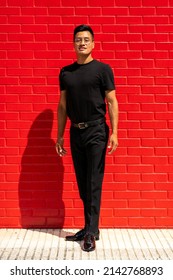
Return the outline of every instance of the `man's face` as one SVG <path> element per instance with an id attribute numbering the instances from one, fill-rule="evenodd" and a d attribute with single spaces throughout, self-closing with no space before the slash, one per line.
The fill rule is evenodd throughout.
<path id="1" fill-rule="evenodd" d="M 81 31 L 83 32 L 79 32 L 75 35 L 74 44 L 75 52 L 79 55 L 86 55 L 90 54 L 92 50 L 94 47 L 94 43 L 93 38 L 90 32 L 88 31 Z"/>

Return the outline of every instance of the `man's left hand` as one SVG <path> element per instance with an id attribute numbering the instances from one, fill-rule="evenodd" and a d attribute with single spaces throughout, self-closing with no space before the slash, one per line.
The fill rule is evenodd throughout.
<path id="1" fill-rule="evenodd" d="M 110 137 L 109 142 L 108 148 L 109 148 L 108 154 L 110 155 L 111 154 L 115 151 L 118 146 L 118 139 L 116 135 L 112 134 Z"/>

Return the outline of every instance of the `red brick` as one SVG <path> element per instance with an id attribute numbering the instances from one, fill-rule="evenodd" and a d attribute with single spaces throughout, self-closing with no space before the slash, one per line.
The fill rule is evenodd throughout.
<path id="1" fill-rule="evenodd" d="M 5 50 L 12 50 L 10 49 L 15 50 L 15 49 L 18 50 L 20 49 L 20 44 L 19 43 L 15 43 L 7 42 L 3 44 L 1 44 L 0 49 Z"/>
<path id="2" fill-rule="evenodd" d="M 161 138 L 163 139 L 156 138 L 158 139 L 153 138 L 155 139 L 142 139 L 142 146 L 149 147 L 162 147 L 167 146 L 167 139 Z"/>
<path id="3" fill-rule="evenodd" d="M 171 191 L 169 191 L 168 194 L 168 198 L 171 199 L 173 198 L 173 192 Z M 167 193 L 167 192 L 166 191 L 166 193 Z"/>
<path id="4" fill-rule="evenodd" d="M 163 228 L 163 224 L 165 228 L 166 227 L 173 228 L 173 224 L 172 217 L 156 217 L 156 226 L 159 226 Z"/>
<path id="5" fill-rule="evenodd" d="M 157 163 L 162 164 L 167 164 L 168 161 L 167 156 L 163 156 L 161 157 L 155 156 L 151 157 L 150 155 L 150 157 L 146 156 L 143 156 L 142 159 L 142 163 L 145 164 L 157 164 L 155 163 L 159 164 Z"/>
<path id="6" fill-rule="evenodd" d="M 160 208 L 171 208 L 172 202 L 172 200 L 170 199 L 159 199 L 161 200 L 157 199 L 158 200 L 154 203 L 156 204 L 156 209 L 157 207 Z"/>
<path id="7" fill-rule="evenodd" d="M 131 111 L 135 111 L 133 112 L 141 110 L 140 109 L 140 108 L 139 104 L 134 104 L 136 103 L 132 104 L 123 104 L 119 105 L 122 106 L 119 108 L 123 111 L 127 111 L 125 112 Z"/>
<path id="8" fill-rule="evenodd" d="M 163 59 L 168 59 L 169 55 L 169 52 L 167 50 L 169 49 L 165 48 L 164 47 L 164 51 L 160 52 L 162 51 L 147 51 L 149 50 L 145 51 L 144 49 L 143 53 L 143 57 L 146 58 L 153 58 L 160 59 L 158 58 Z"/>
<path id="9" fill-rule="evenodd" d="M 0 217 L 5 217 L 5 209 L 0 209 Z"/>
<path id="10" fill-rule="evenodd" d="M 20 26 L 16 24 L 15 26 L 14 24 L 10 25 L 11 24 L 5 25 L 1 24 L 0 27 L 0 33 L 20 33 Z"/>
<path id="11" fill-rule="evenodd" d="M 1 7 L 0 12 L 0 14 L 5 15 L 20 15 L 20 7 L 16 8 L 12 7 Z"/>
<path id="12" fill-rule="evenodd" d="M 144 59 L 134 60 L 136 59 L 132 59 L 128 61 L 128 63 L 129 67 L 134 68 L 138 68 L 140 67 L 145 68 L 147 64 L 147 68 L 153 68 L 153 60 L 149 59 L 151 60 L 147 59 L 149 60 Z M 151 84 L 151 80 L 153 85 L 153 83 L 152 79 L 148 79 L 148 80 Z M 145 78 L 142 79 L 145 81 Z"/>
<path id="13" fill-rule="evenodd" d="M 121 25 L 130 24 L 141 24 L 142 22 L 142 18 L 138 17 L 134 17 L 133 15 L 133 17 L 129 16 L 118 16 L 116 20 L 117 24 L 120 24 L 118 25 L 123 24 Z"/>
<path id="14" fill-rule="evenodd" d="M 109 165 L 107 164 L 105 168 L 105 173 L 111 173 L 109 172 L 114 173 L 120 173 L 120 172 L 124 173 L 126 171 L 126 167 L 122 165 L 123 166 L 118 165 L 120 166 L 114 165 Z"/>
<path id="15" fill-rule="evenodd" d="M 37 14 L 42 15 L 46 15 L 48 14 L 48 10 L 47 7 L 42 7 L 44 8 L 39 7 L 35 7 L 29 8 L 31 7 L 24 8 L 26 7 L 21 7 L 21 12 L 23 16 L 26 15 L 33 15 L 31 16 L 35 15 L 39 15 Z"/>
<path id="16" fill-rule="evenodd" d="M 165 191 L 156 191 L 158 192 L 154 191 L 145 191 L 141 193 L 141 198 L 146 199 L 160 199 L 158 198 L 163 199 L 163 198 L 167 199 L 167 192 Z"/>
<path id="17" fill-rule="evenodd" d="M 155 185 L 155 189 L 161 191 L 166 190 L 171 191 L 172 189 L 172 182 L 156 182 Z"/>
<path id="18" fill-rule="evenodd" d="M 129 102 L 133 103 L 137 102 L 135 103 L 154 103 L 154 96 L 150 95 L 146 95 L 142 94 L 144 95 L 134 94 L 132 96 L 131 94 L 128 98 Z"/>
<path id="19" fill-rule="evenodd" d="M 113 216 L 113 209 L 103 209 L 105 210 L 101 210 L 101 215 L 100 213 L 101 217 L 107 217 L 105 218 L 109 217 L 109 218 Z"/>
<path id="20" fill-rule="evenodd" d="M 5 85 L 14 85 L 18 84 L 18 78 L 14 77 L 1 77 L 0 82 L 0 84 Z"/>
<path id="21" fill-rule="evenodd" d="M 1 203 L 1 208 L 17 208 L 18 206 L 18 201 L 16 200 L 2 200 Z"/>
<path id="22" fill-rule="evenodd" d="M 133 78 L 131 77 L 129 78 L 128 79 L 128 83 L 131 85 L 144 85 L 142 84 L 147 85 L 153 85 L 154 83 L 154 79 L 151 77 L 144 77 L 136 78 L 138 77 Z"/>
<path id="23" fill-rule="evenodd" d="M 20 16 L 9 16 L 8 22 L 11 24 L 18 24 L 16 23 L 21 24 L 34 24 L 34 17 Z"/>
<path id="24" fill-rule="evenodd" d="M 130 146 L 128 149 L 128 155 L 142 155 L 146 156 L 146 155 L 150 156 L 154 156 L 154 148 L 151 148 L 147 146 L 147 148 L 143 147 L 142 147 L 137 148 L 136 146 L 135 150 L 132 146 L 132 149 Z"/>
<path id="25" fill-rule="evenodd" d="M 87 0 L 85 0 L 82 2 L 78 0 L 75 1 L 75 4 L 74 1 L 72 6 L 72 2 L 69 0 L 62 0 L 62 5 L 61 3 L 62 7 L 71 7 L 75 6 L 80 7 L 84 7 L 88 6 Z"/>
<path id="26" fill-rule="evenodd" d="M 120 7 L 122 8 L 116 7 L 108 7 L 110 8 L 104 7 L 103 11 L 102 9 L 102 14 L 105 15 L 126 15 L 126 16 L 128 15 L 128 11 L 129 11 L 128 7 Z"/>
<path id="27" fill-rule="evenodd" d="M 142 104 L 141 107 L 142 111 L 147 111 L 156 112 L 154 111 L 159 112 L 159 111 L 162 112 L 166 112 L 168 108 L 167 109 L 167 104 Z"/>
<path id="28" fill-rule="evenodd" d="M 10 218 L 12 217 L 0 217 L 0 223 L 2 228 L 18 227 L 19 227 L 19 218 L 14 218 L 16 217 Z"/>
<path id="29" fill-rule="evenodd" d="M 5 193 L 1 191 L 0 192 L 0 199 L 4 199 L 5 197 Z"/>
<path id="30" fill-rule="evenodd" d="M 173 182 L 173 173 L 171 171 L 171 174 L 168 174 L 168 178 L 170 182 Z"/>
<path id="31" fill-rule="evenodd" d="M 47 47 L 46 43 L 40 43 L 36 42 L 38 43 L 22 43 L 21 45 L 21 49 L 24 50 L 39 50 L 37 49 L 42 50 L 46 50 L 47 48 Z"/>
<path id="32" fill-rule="evenodd" d="M 56 41 L 54 42 L 60 41 L 60 34 L 53 34 L 47 33 L 49 34 L 35 34 L 36 41 L 46 42 L 46 43 L 50 41 L 51 42 Z"/>
<path id="33" fill-rule="evenodd" d="M 128 46 L 126 43 L 121 43 L 113 42 L 113 43 L 111 42 L 107 43 L 109 42 L 104 42 L 102 43 L 103 49 L 108 50 L 116 49 L 117 50 L 121 50 L 121 51 L 123 50 L 127 50 Z M 117 55 L 118 60 L 120 58 L 124 58 L 120 56 L 119 58 Z M 126 51 L 125 53 L 127 53 Z"/>
<path id="34" fill-rule="evenodd" d="M 33 41 L 34 39 L 34 35 L 32 34 L 10 34 L 8 35 L 9 41 Z"/>
<path id="35" fill-rule="evenodd" d="M 122 51 L 116 51 L 116 57 L 119 59 L 124 58 L 128 58 L 126 59 L 134 57 L 132 58 L 136 59 L 134 58 L 140 58 L 141 56 L 141 55 L 139 51 L 134 52 L 136 51 L 124 51 L 120 50 Z M 131 76 L 136 76 L 135 73 Z M 131 71 L 135 71 L 133 68 Z M 118 70 L 117 73 L 118 75 Z M 139 72 L 138 75 L 139 77 Z M 124 68 L 123 70 L 125 70 Z M 124 74 L 125 76 L 125 73 Z"/>
<path id="36" fill-rule="evenodd" d="M 75 14 L 76 16 L 87 15 L 93 15 L 97 16 L 101 15 L 101 7 L 88 7 L 82 8 L 76 7 L 75 10 Z"/>
<path id="37" fill-rule="evenodd" d="M 141 71 L 143 76 L 151 76 L 155 77 L 160 76 L 167 76 L 168 74 L 168 69 L 142 69 L 142 71 Z"/>
<path id="38" fill-rule="evenodd" d="M 138 119 L 145 120 L 153 120 L 154 118 L 154 113 L 149 112 L 143 113 L 145 112 L 138 112 L 140 113 L 134 112 L 136 113 L 130 112 L 128 114 L 128 119 L 131 120 L 140 120 Z"/>
<path id="39" fill-rule="evenodd" d="M 143 6 L 153 6 L 160 7 L 164 7 L 168 6 L 169 1 L 167 0 L 161 1 L 163 0 L 153 0 L 152 2 L 149 0 L 143 0 Z"/>
<path id="40" fill-rule="evenodd" d="M 44 0 L 35 0 L 35 6 L 41 7 L 45 7 L 43 6 L 47 7 L 51 6 L 49 7 L 55 7 L 60 6 L 60 0 L 48 0 L 50 1 Z"/>
<path id="41" fill-rule="evenodd" d="M 12 111 L 32 111 L 32 104 L 25 104 L 27 105 L 23 104 L 7 104 L 7 110 Z"/>
<path id="42" fill-rule="evenodd" d="M 156 82 L 155 80 L 156 85 L 159 84 L 164 84 L 162 85 L 166 84 L 167 85 L 172 84 L 172 78 L 171 77 L 167 78 L 163 77 L 159 78 L 161 77 L 156 77 Z"/>
<path id="43" fill-rule="evenodd" d="M 22 59 L 32 59 L 33 57 L 33 52 L 31 51 L 17 51 L 19 52 L 13 51 L 8 51 L 7 55 L 9 59 L 17 59 L 15 58 Z"/>
<path id="44" fill-rule="evenodd" d="M 22 0 L 18 0 L 12 1 L 14 0 L 8 0 L 8 5 L 11 6 L 25 6 L 26 7 L 33 6 L 33 0 L 26 0 L 24 3 Z"/>
<path id="45" fill-rule="evenodd" d="M 128 183 L 128 189 L 131 190 L 136 190 L 140 191 L 141 189 L 141 191 L 152 190 L 154 189 L 154 182 L 144 182 L 146 183 L 142 182 L 132 182 Z"/>
<path id="46" fill-rule="evenodd" d="M 120 34 L 121 33 L 115 35 L 116 41 L 126 42 L 130 41 L 134 41 L 136 42 L 141 41 L 141 34 L 122 34 L 124 33 Z"/>
<path id="47" fill-rule="evenodd" d="M 37 85 L 41 84 L 45 84 L 45 77 L 40 78 L 36 77 L 38 78 L 34 77 L 35 78 L 29 77 L 21 77 L 20 79 L 21 85 L 33 85 L 33 84 Z"/>
<path id="48" fill-rule="evenodd" d="M 166 67 L 172 67 L 173 63 L 173 59 L 167 59 L 163 60 L 160 59 L 156 60 L 156 68 L 166 68 L 164 67 L 168 68 Z"/>
<path id="49" fill-rule="evenodd" d="M 143 209 L 148 208 L 153 208 L 154 206 L 154 201 L 152 200 L 148 200 L 144 199 L 146 200 L 142 199 L 144 200 L 130 200 L 129 203 L 129 207 L 132 208 L 138 208 L 140 209 L 143 208 L 141 209 L 145 208 Z M 141 210 L 144 211 L 146 210 Z M 141 214 L 143 215 L 142 212 Z"/>
<path id="50" fill-rule="evenodd" d="M 154 33 L 155 29 L 155 26 L 153 25 L 144 25 L 140 24 L 142 25 L 130 25 L 129 27 L 129 31 L 132 33 Z"/>
<path id="51" fill-rule="evenodd" d="M 153 95 L 160 94 L 164 94 L 168 93 L 168 87 L 166 86 L 156 86 L 156 85 L 152 87 L 150 86 L 143 86 L 142 90 L 144 94 L 155 94 Z"/>
<path id="52" fill-rule="evenodd" d="M 168 210 L 168 216 L 169 216 L 173 217 L 173 209 L 172 208 Z"/>
<path id="53" fill-rule="evenodd" d="M 140 0 L 135 0 L 132 2 L 129 0 L 123 0 L 123 2 L 120 0 L 116 0 L 116 5 L 119 6 L 123 6 L 121 7 L 125 6 L 129 6 L 127 7 L 135 6 L 133 7 L 137 6 L 141 6 L 142 5 L 142 1 Z"/>
<path id="54" fill-rule="evenodd" d="M 140 212 L 140 209 L 114 209 L 114 216 L 117 217 L 115 216 L 122 217 L 134 217 L 139 216 Z"/>
<path id="55" fill-rule="evenodd" d="M 59 8 L 55 7 L 50 7 L 49 10 L 49 16 L 52 15 L 56 15 L 60 16 L 63 15 L 61 16 L 66 15 L 74 15 L 77 10 L 78 9 L 82 11 L 83 10 L 85 9 L 81 8 L 76 8 L 76 9 L 73 7 L 57 7 Z M 92 10 L 91 11 L 92 13 Z"/>
<path id="56" fill-rule="evenodd" d="M 125 190 L 127 190 L 127 182 L 108 182 L 104 183 L 104 189 L 111 191 L 116 190 L 122 190 L 120 191 Z"/>
<path id="57" fill-rule="evenodd" d="M 10 76 L 32 76 L 32 69 L 22 69 L 18 68 L 20 69 L 8 69 L 7 71 L 7 75 Z"/>
<path id="58" fill-rule="evenodd" d="M 157 209 L 150 209 L 152 208 L 149 209 L 141 210 L 141 216 L 148 217 L 162 217 L 167 215 L 167 209 L 159 209 L 155 208 Z"/>
<path id="59" fill-rule="evenodd" d="M 151 19 L 153 16 L 154 14 L 155 16 L 155 8 L 153 7 L 148 8 L 144 7 L 135 7 L 131 8 L 131 6 L 129 10 L 130 14 L 131 15 L 135 16 L 133 15 L 144 16 L 145 18 L 146 14 L 148 17 L 149 15 Z"/>
<path id="60" fill-rule="evenodd" d="M 169 41 L 169 37 L 168 34 L 162 33 L 163 34 L 159 33 L 154 33 L 152 34 L 148 33 L 148 34 L 146 33 L 142 35 L 143 37 L 143 41 L 146 42 L 144 41 L 151 42 L 149 41 L 153 42 L 153 41 L 157 42 L 161 42 L 165 41 L 165 42 Z"/>
<path id="61" fill-rule="evenodd" d="M 1 16 L 0 19 L 0 23 L 2 24 L 6 24 L 7 22 L 7 17 L 5 16 Z"/>
<path id="62" fill-rule="evenodd" d="M 166 24 L 162 25 L 156 26 L 156 32 L 159 33 L 168 33 L 173 32 L 173 26 L 168 24 L 164 25 Z"/>
<path id="63" fill-rule="evenodd" d="M 87 16 L 83 17 L 85 16 L 78 17 L 80 16 L 77 17 L 75 16 L 64 16 L 64 18 L 63 16 L 61 20 L 64 26 L 64 24 L 65 24 L 69 25 L 67 24 L 71 24 L 80 25 L 83 21 L 83 23 L 87 22 Z"/>
<path id="64" fill-rule="evenodd" d="M 166 113 L 159 112 L 161 113 L 155 113 L 155 119 L 158 120 L 172 120 L 173 118 L 173 116 L 171 112 L 166 112 L 168 113 L 164 112 Z"/>
<path id="65" fill-rule="evenodd" d="M 173 148 L 171 148 L 165 147 L 167 148 L 163 147 L 156 147 L 155 150 L 155 154 L 158 155 L 162 155 L 160 156 L 164 155 L 162 156 L 167 155 L 173 155 Z"/>
<path id="66" fill-rule="evenodd" d="M 143 217 L 129 217 L 128 223 L 129 227 L 137 227 L 144 228 L 151 227 L 155 227 L 155 218 L 153 217 L 147 217 L 147 219 Z"/>
<path id="67" fill-rule="evenodd" d="M 167 182 L 168 178 L 167 174 L 158 173 L 156 174 L 142 174 L 142 181 L 145 182 Z"/>
<path id="68" fill-rule="evenodd" d="M 133 129 L 129 130 L 128 134 L 130 138 L 142 138 L 144 134 L 143 130 L 136 130 Z M 152 130 L 145 130 L 145 137 L 148 138 L 153 138 L 154 136 L 154 131 Z"/>
<path id="69" fill-rule="evenodd" d="M 127 207 L 127 200 L 120 200 L 122 199 L 115 200 L 117 199 L 111 200 L 105 200 L 105 198 L 102 202 L 102 206 L 103 208 L 101 209 L 106 208 L 117 208 L 115 207 L 119 208 L 123 208 Z"/>
<path id="70" fill-rule="evenodd" d="M 169 22 L 169 17 L 164 15 L 164 17 L 162 16 L 158 16 L 152 15 L 152 17 L 148 15 L 144 15 L 143 18 L 143 23 L 148 24 L 153 24 L 151 23 L 156 24 L 168 24 Z M 154 13 L 155 11 L 155 9 L 154 8 L 150 8 L 153 9 Z M 142 8 L 142 10 L 145 10 L 145 8 Z"/>
<path id="71" fill-rule="evenodd" d="M 39 25 L 33 24 L 34 25 L 30 24 L 25 24 L 25 25 L 23 24 L 21 28 L 22 33 L 46 33 L 47 31 L 47 26 L 42 24 L 43 25 Z"/>
<path id="72" fill-rule="evenodd" d="M 127 170 L 128 170 L 129 173 L 150 173 L 151 171 L 151 174 L 154 170 L 153 166 L 149 165 L 134 165 L 132 166 L 128 166 Z"/>
<path id="73" fill-rule="evenodd" d="M 129 200 L 134 199 L 140 199 L 140 193 L 136 191 L 135 192 L 133 191 L 117 191 L 115 192 L 114 193 L 114 199 L 125 199 Z"/>

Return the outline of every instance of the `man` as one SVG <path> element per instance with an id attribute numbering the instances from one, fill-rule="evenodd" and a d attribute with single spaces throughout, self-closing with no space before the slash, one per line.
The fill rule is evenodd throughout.
<path id="1" fill-rule="evenodd" d="M 101 192 L 104 172 L 105 160 L 105 156 L 109 134 L 109 128 L 105 121 L 106 107 L 105 98 L 107 102 L 112 131 L 109 139 L 108 154 L 112 154 L 116 149 L 118 145 L 117 135 L 118 117 L 118 104 L 115 95 L 115 90 L 113 72 L 109 66 L 92 58 L 92 51 L 94 47 L 94 33 L 90 26 L 84 25 L 80 25 L 75 28 L 74 33 L 74 47 L 77 58 L 76 62 L 61 69 L 60 76 L 60 86 L 61 94 L 58 109 L 58 134 L 56 146 L 57 153 L 63 157 L 66 153 L 64 146 L 64 141 L 63 137 L 67 119 L 67 116 L 71 120 L 70 135 L 70 140 L 71 150 L 80 197 L 83 201 L 85 222 L 84 228 L 72 236 L 66 236 L 66 241 L 77 241 L 84 240 L 82 249 L 88 252 L 95 249 L 95 240 L 99 240 L 99 221 Z"/>

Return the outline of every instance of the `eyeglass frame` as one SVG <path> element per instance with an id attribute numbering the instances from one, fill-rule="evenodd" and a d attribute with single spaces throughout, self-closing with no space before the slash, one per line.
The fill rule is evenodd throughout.
<path id="1" fill-rule="evenodd" d="M 93 42 L 93 40 L 91 41 L 88 37 L 80 38 L 82 37 L 78 37 L 74 39 L 74 43 L 77 45 L 79 45 L 85 43 L 83 44 L 88 45 L 92 42 Z"/>

